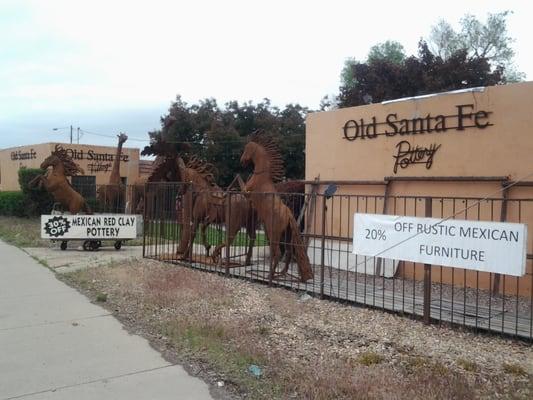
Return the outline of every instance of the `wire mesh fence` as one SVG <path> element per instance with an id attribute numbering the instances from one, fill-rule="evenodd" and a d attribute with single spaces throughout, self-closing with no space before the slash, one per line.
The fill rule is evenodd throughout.
<path id="1" fill-rule="evenodd" d="M 73 185 L 74 189 L 84 197 L 92 213 L 121 214 L 143 214 L 144 200 L 144 193 L 145 189 L 144 185 L 131 185 L 119 184 L 115 185 L 109 184 L 100 185 L 92 184 L 78 184 Z M 56 204 L 56 209 L 60 206 Z"/>
<path id="2" fill-rule="evenodd" d="M 144 222 L 143 253 L 145 257 L 184 265 L 194 268 L 305 291 L 320 297 L 360 304 L 420 318 L 439 324 L 449 324 L 505 334 L 528 340 L 533 340 L 533 291 L 532 238 L 528 238 L 528 250 L 526 275 L 519 277 L 435 265 L 431 266 L 429 276 L 424 264 L 352 254 L 353 213 L 366 213 L 408 216 L 463 219 L 481 221 L 533 222 L 533 199 L 436 197 L 333 194 L 309 190 L 305 193 L 256 193 L 230 192 L 214 194 L 208 191 L 194 191 L 191 185 L 175 183 L 146 184 L 143 200 Z M 256 212 L 258 206 L 270 208 L 266 219 L 260 220 Z M 307 265 L 313 276 L 305 278 Z"/>

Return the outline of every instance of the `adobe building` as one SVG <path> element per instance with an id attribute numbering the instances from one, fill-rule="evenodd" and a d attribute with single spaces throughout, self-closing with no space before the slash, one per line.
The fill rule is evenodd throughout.
<path id="1" fill-rule="evenodd" d="M 309 114 L 306 123 L 306 178 L 309 182 L 319 176 L 321 194 L 329 181 L 338 181 L 336 194 L 359 195 L 350 199 L 340 196 L 328 205 L 326 236 L 334 238 L 351 238 L 353 229 L 353 213 L 360 212 L 396 215 L 446 217 L 492 221 L 522 222 L 533 228 L 533 81 L 515 84 L 471 89 L 390 101 L 381 103 Z M 478 279 L 481 287 L 490 288 L 497 277 L 472 271 L 451 275 L 451 268 L 442 268 L 443 279 L 458 284 L 465 280 L 467 285 L 475 287 Z M 533 283 L 531 256 L 528 256 L 525 276 L 519 279 L 507 277 L 505 285 L 514 291 L 518 286 L 521 294 L 530 294 Z M 424 268 L 414 268 L 413 263 L 399 263 L 393 274 L 420 278 Z M 426 209 L 423 196 L 434 196 L 430 210 Z M 528 241 L 528 255 L 533 252 L 533 234 L 530 230 Z M 504 290 L 503 283 L 498 290 Z"/>
<path id="2" fill-rule="evenodd" d="M 23 167 L 32 168 L 39 168 L 40 164 L 51 154 L 57 144 L 61 145 L 73 159 L 84 171 L 84 175 L 74 176 L 71 180 L 74 187 L 88 187 L 109 183 L 109 178 L 114 160 L 116 156 L 116 147 L 78 144 L 56 143 L 44 143 L 17 147 L 0 150 L 0 191 L 20 191 L 18 180 L 18 170 Z M 151 171 L 151 161 L 145 160 L 140 160 L 139 148 L 123 148 L 120 160 L 120 176 L 125 184 L 132 184 L 144 181 Z"/>

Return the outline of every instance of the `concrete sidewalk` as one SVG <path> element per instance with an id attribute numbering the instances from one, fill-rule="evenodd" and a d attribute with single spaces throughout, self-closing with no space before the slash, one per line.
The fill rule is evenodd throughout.
<path id="1" fill-rule="evenodd" d="M 164 360 L 159 353 L 152 349 L 144 338 L 128 334 L 117 320 L 102 308 L 90 303 L 86 297 L 56 279 L 51 271 L 39 264 L 24 252 L 0 241 L 0 400 L 15 399 L 80 399 L 211 399 L 208 385 L 199 379 L 192 377 L 180 366 L 171 364 Z"/>

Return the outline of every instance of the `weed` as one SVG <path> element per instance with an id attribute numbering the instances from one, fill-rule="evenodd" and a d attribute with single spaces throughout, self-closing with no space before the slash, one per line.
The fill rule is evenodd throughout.
<path id="1" fill-rule="evenodd" d="M 96 296 L 96 301 L 99 302 L 106 302 L 107 300 L 107 294 L 103 293 L 98 293 Z"/>
<path id="2" fill-rule="evenodd" d="M 50 269 L 50 266 L 46 260 L 39 259 L 38 257 L 31 255 L 32 260 L 33 259 L 43 266 Z"/>
<path id="3" fill-rule="evenodd" d="M 368 366 L 376 364 L 380 364 L 384 359 L 384 357 L 376 352 L 368 351 L 363 353 L 358 357 L 358 362 L 363 365 Z"/>
<path id="4" fill-rule="evenodd" d="M 504 363 L 502 366 L 504 372 L 510 374 L 521 376 L 527 376 L 528 374 L 526 370 L 520 365 L 518 364 Z"/>
<path id="5" fill-rule="evenodd" d="M 260 335 L 265 336 L 269 334 L 270 333 L 270 329 L 266 326 L 262 325 L 260 325 L 257 331 Z"/>
<path id="6" fill-rule="evenodd" d="M 457 360 L 457 364 L 461 366 L 464 370 L 471 372 L 475 372 L 479 370 L 479 366 L 474 362 L 466 359 L 460 358 L 458 359 Z"/>

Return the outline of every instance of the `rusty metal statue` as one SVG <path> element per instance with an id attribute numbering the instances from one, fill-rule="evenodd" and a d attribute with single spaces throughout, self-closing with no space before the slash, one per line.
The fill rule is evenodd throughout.
<path id="1" fill-rule="evenodd" d="M 126 188 L 124 184 L 122 184 L 120 174 L 120 161 L 122 153 L 123 144 L 127 141 L 128 137 L 125 133 L 120 133 L 118 136 L 118 144 L 112 167 L 111 173 L 108 184 L 100 186 L 97 193 L 97 199 L 100 205 L 102 205 L 105 211 L 110 211 L 117 212 L 121 207 L 121 201 L 125 201 L 125 194 Z"/>
<path id="2" fill-rule="evenodd" d="M 305 282 L 313 278 L 313 271 L 295 218 L 292 212 L 283 202 L 275 187 L 274 182 L 282 180 L 284 173 L 283 162 L 279 150 L 271 138 L 260 132 L 254 132 L 246 145 L 240 160 L 242 165 L 253 163 L 254 169 L 253 174 L 244 186 L 244 190 L 248 195 L 254 208 L 257 212 L 259 219 L 263 224 L 269 241 L 271 261 L 270 272 L 270 278 L 283 276 L 287 274 L 291 257 L 287 257 L 285 267 L 280 273 L 276 273 L 277 266 L 281 257 L 280 243 L 284 235 L 288 237 L 287 241 L 297 263 L 300 281 Z"/>
<path id="3" fill-rule="evenodd" d="M 178 249 L 178 254 L 184 259 L 190 258 L 192 254 L 192 247 L 198 226 L 202 223 L 201 238 L 208 255 L 210 246 L 206 236 L 206 230 L 209 225 L 214 223 L 226 225 L 227 233 L 226 240 L 223 244 L 219 244 L 214 251 L 212 257 L 214 261 L 218 262 L 223 247 L 228 246 L 227 251 L 241 227 L 245 227 L 250 240 L 248 244 L 245 265 L 249 265 L 256 236 L 255 218 L 251 215 L 252 211 L 249 202 L 244 196 L 236 194 L 226 194 L 215 182 L 213 165 L 192 156 L 188 161 L 186 165 L 181 158 L 177 158 L 180 180 L 184 182 L 181 201 L 182 217 L 182 232 Z"/>
<path id="4" fill-rule="evenodd" d="M 47 169 L 52 166 L 52 171 L 47 171 L 47 173 L 36 177 L 29 183 L 31 186 L 35 185 L 39 187 L 44 186 L 47 191 L 52 195 L 55 201 L 61 204 L 63 208 L 73 214 L 77 214 L 82 211 L 88 214 L 92 213 L 83 196 L 75 190 L 67 179 L 67 176 L 73 176 L 84 173 L 82 169 L 76 164 L 61 145 L 57 144 L 52 154 L 45 159 L 40 166 L 41 169 Z"/>

